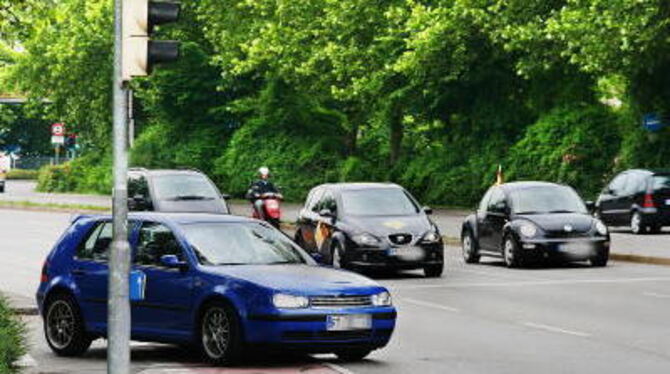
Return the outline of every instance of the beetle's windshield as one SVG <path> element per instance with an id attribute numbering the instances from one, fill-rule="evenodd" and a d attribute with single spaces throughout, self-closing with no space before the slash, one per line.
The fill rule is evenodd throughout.
<path id="1" fill-rule="evenodd" d="M 540 186 L 520 189 L 511 191 L 513 211 L 517 214 L 533 214 L 556 213 L 587 213 L 587 210 L 582 200 L 574 190 L 568 187 L 562 186 Z"/>
<path id="2" fill-rule="evenodd" d="M 361 216 L 384 215 L 412 215 L 416 214 L 420 211 L 418 207 L 407 194 L 406 192 L 399 188 L 377 188 L 373 189 L 350 190 L 342 192 L 342 203 L 345 214 Z"/>
<path id="3" fill-rule="evenodd" d="M 188 241 L 195 252 L 200 263 L 204 265 L 247 265 L 270 264 L 297 264 L 312 263 L 307 255 L 289 239 L 273 228 L 257 223 L 200 223 L 183 225 L 183 230 Z"/>

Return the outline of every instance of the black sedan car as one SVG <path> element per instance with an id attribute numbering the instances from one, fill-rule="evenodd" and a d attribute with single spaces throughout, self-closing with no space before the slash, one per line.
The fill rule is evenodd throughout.
<path id="1" fill-rule="evenodd" d="M 625 171 L 619 174 L 603 189 L 596 202 L 595 215 L 601 219 L 606 224 L 612 226 L 621 226 L 628 225 L 634 234 L 653 233 L 659 233 L 663 226 L 670 226 L 670 170 L 654 170 L 634 169 Z"/>
<path id="2" fill-rule="evenodd" d="M 325 184 L 312 189 L 298 217 L 295 241 L 323 262 L 337 268 L 345 268 L 358 270 L 388 268 L 393 269 L 423 269 L 426 277 L 440 277 L 443 271 L 443 240 L 437 227 L 428 217 L 432 209 L 426 207 L 422 208 L 406 190 L 396 184 L 364 183 L 351 183 L 347 184 Z"/>
<path id="3" fill-rule="evenodd" d="M 609 256 L 610 237 L 607 227 L 599 220 L 590 215 L 585 203 L 572 188 L 564 185 L 542 182 L 514 182 L 491 187 L 482 199 L 477 212 L 467 217 L 462 226 L 462 244 L 463 256 L 466 263 L 477 263 L 482 255 L 498 257 L 502 257 L 508 267 L 522 266 L 534 260 L 551 259 L 570 261 L 589 261 L 594 266 L 606 266 Z"/>

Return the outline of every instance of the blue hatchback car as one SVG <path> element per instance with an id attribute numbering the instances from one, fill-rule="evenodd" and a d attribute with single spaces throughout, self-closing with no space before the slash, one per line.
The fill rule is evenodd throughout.
<path id="1" fill-rule="evenodd" d="M 263 222 L 235 216 L 200 214 L 132 213 L 129 218 L 129 239 L 133 254 L 132 272 L 142 284 L 137 300 L 131 302 L 132 324 L 131 335 L 134 340 L 197 346 L 206 360 L 219 364 L 232 362 L 245 350 L 256 347 L 294 349 L 308 353 L 334 353 L 343 360 L 356 360 L 387 344 L 395 327 L 396 313 L 388 290 L 369 279 L 350 272 L 317 266 L 313 259 L 283 234 Z M 49 254 L 43 268 L 37 299 L 44 322 L 45 337 L 52 350 L 59 355 L 70 356 L 84 354 L 94 339 L 105 337 L 107 332 L 107 313 L 108 251 L 112 237 L 111 216 L 81 216 L 75 219 Z"/>

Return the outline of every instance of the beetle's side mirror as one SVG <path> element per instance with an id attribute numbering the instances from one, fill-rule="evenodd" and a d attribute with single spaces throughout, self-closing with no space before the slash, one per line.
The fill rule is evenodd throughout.
<path id="1" fill-rule="evenodd" d="M 595 202 L 590 200 L 585 202 L 586 207 L 589 212 L 593 212 L 595 209 Z"/>
<path id="2" fill-rule="evenodd" d="M 432 215 L 433 214 L 433 210 L 432 208 L 428 206 L 424 206 L 422 209 L 424 213 L 428 215 Z"/>
<path id="3" fill-rule="evenodd" d="M 183 271 L 188 269 L 188 264 L 185 262 L 179 261 L 178 257 L 175 255 L 165 255 L 161 256 L 160 261 L 161 265 L 166 267 L 169 268 L 175 268 Z"/>
<path id="4" fill-rule="evenodd" d="M 229 194 L 221 194 L 221 197 L 225 200 L 229 200 L 231 197 L 231 195 Z"/>

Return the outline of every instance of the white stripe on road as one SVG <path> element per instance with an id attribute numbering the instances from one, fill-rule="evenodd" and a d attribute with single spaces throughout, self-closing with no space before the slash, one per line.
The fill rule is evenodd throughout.
<path id="1" fill-rule="evenodd" d="M 339 365 L 331 363 L 323 363 L 323 365 L 335 371 L 340 374 L 355 374 L 354 372 Z"/>
<path id="2" fill-rule="evenodd" d="M 13 366 L 17 368 L 26 368 L 37 367 L 37 362 L 28 354 L 26 354 L 23 356 L 18 360 L 13 363 Z"/>
<path id="3" fill-rule="evenodd" d="M 592 335 L 584 332 L 569 330 L 558 327 L 530 322 L 526 322 L 522 325 L 529 327 L 546 331 L 565 334 L 570 335 L 582 337 L 589 337 Z"/>
<path id="4" fill-rule="evenodd" d="M 646 296 L 658 298 L 665 299 L 670 299 L 670 294 L 663 294 L 652 292 L 644 292 L 643 295 Z"/>
<path id="5" fill-rule="evenodd" d="M 670 277 L 648 277 L 650 278 L 596 279 L 550 280 L 527 281 L 509 282 L 479 282 L 475 283 L 447 284 L 412 285 L 401 285 L 391 286 L 392 289 L 402 290 L 407 289 L 422 289 L 445 288 L 459 288 L 482 287 L 502 287 L 525 286 L 547 286 L 560 285 L 583 284 L 616 284 L 627 283 L 650 282 L 670 282 Z"/>
<path id="6" fill-rule="evenodd" d="M 445 311 L 452 312 L 459 312 L 459 309 L 448 306 L 443 305 L 430 302 L 423 301 L 409 298 L 402 298 L 401 301 L 409 303 L 416 305 Z"/>

